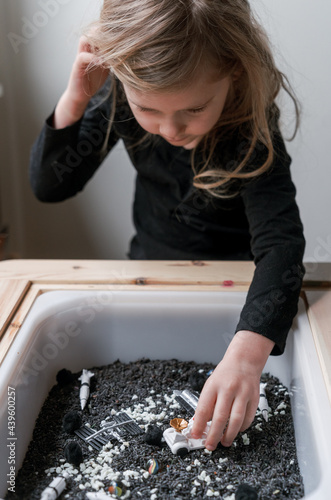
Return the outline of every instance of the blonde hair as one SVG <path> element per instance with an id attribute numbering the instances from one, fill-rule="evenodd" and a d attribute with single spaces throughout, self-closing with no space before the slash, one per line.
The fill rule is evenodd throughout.
<path id="1" fill-rule="evenodd" d="M 99 60 L 113 75 L 113 98 L 116 102 L 114 76 L 123 83 L 142 92 L 175 91 L 187 85 L 207 61 L 212 62 L 220 72 L 220 76 L 231 76 L 232 83 L 225 107 L 217 123 L 192 152 L 193 183 L 196 188 L 203 189 L 215 196 L 226 197 L 232 181 L 253 177 L 265 172 L 274 160 L 273 133 L 277 126 L 278 110 L 274 100 L 282 88 L 289 94 L 294 103 L 296 116 L 295 136 L 299 119 L 299 108 L 286 77 L 277 69 L 271 51 L 267 36 L 252 14 L 248 1 L 244 0 L 105 0 L 100 17 L 89 37 L 89 41 Z M 217 165 L 213 156 L 217 144 L 221 138 L 229 137 L 235 133 L 249 142 L 241 160 L 231 162 L 232 167 Z M 265 150 L 264 161 L 261 165 L 252 165 L 255 148 L 260 145 Z M 202 147 L 202 160 L 199 165 L 195 164 L 196 151 Z M 115 109 L 113 105 L 113 119 Z"/>

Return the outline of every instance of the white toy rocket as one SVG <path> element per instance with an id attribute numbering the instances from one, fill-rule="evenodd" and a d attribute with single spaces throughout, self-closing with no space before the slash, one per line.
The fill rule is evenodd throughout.
<path id="1" fill-rule="evenodd" d="M 261 382 L 260 385 L 260 397 L 258 407 L 262 413 L 262 415 L 266 422 L 268 422 L 268 414 L 269 408 L 266 396 L 265 388 L 267 384 Z"/>
<path id="2" fill-rule="evenodd" d="M 62 476 L 59 476 L 53 479 L 53 480 L 45 490 L 44 489 L 41 495 L 40 500 L 56 500 L 60 495 L 66 487 L 66 479 L 68 478 L 68 474 L 64 472 Z"/>
<path id="3" fill-rule="evenodd" d="M 90 380 L 93 375 L 95 374 L 85 369 L 83 369 L 82 374 L 79 378 L 81 382 L 80 395 L 81 409 L 83 410 L 85 407 L 90 394 Z"/>

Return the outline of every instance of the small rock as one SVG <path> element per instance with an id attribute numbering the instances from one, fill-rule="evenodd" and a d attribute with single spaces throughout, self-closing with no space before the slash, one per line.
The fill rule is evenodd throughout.
<path id="1" fill-rule="evenodd" d="M 247 484 L 243 483 L 244 484 L 240 484 L 235 493 L 235 500 L 257 500 L 258 498 L 258 494 L 256 490 L 254 488 Z"/>
<path id="2" fill-rule="evenodd" d="M 56 380 L 59 385 L 62 386 L 68 385 L 69 383 L 73 381 L 73 375 L 71 371 L 66 369 L 62 369 L 57 373 L 56 378 Z"/>
<path id="3" fill-rule="evenodd" d="M 150 424 L 147 429 L 147 431 L 144 437 L 144 441 L 148 444 L 157 446 L 161 446 L 162 445 L 161 440 L 163 435 L 162 431 L 160 427 L 156 425 Z"/>
<path id="4" fill-rule="evenodd" d="M 66 413 L 63 419 L 63 428 L 64 432 L 71 434 L 73 434 L 75 430 L 79 429 L 80 428 L 82 423 L 80 414 L 78 412 L 74 411 L 69 411 L 71 412 Z"/>
<path id="5" fill-rule="evenodd" d="M 73 464 L 73 465 L 77 466 L 83 461 L 83 457 L 82 450 L 79 444 L 75 441 L 70 441 L 66 446 L 64 450 L 65 457 L 69 463 Z"/>

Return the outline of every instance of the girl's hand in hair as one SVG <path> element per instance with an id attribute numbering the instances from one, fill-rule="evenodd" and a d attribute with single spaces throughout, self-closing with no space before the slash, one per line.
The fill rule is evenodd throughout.
<path id="1" fill-rule="evenodd" d="M 206 382 L 201 393 L 195 414 L 192 432 L 192 437 L 200 438 L 208 421 L 213 420 L 206 441 L 206 448 L 213 451 L 220 441 L 224 446 L 230 446 L 238 433 L 248 428 L 254 419 L 259 400 L 259 386 L 261 374 L 268 357 L 274 345 L 273 341 L 259 334 L 249 331 L 238 331 L 234 337 L 221 361 Z"/>
<path id="2" fill-rule="evenodd" d="M 72 69 L 68 84 L 66 89 L 59 101 L 54 114 L 54 128 L 62 128 L 71 125 L 77 121 L 82 117 L 90 99 L 103 85 L 109 75 L 109 70 L 97 64 L 97 55 L 91 52 L 91 48 L 87 41 L 87 38 L 84 36 L 80 38 L 78 50 Z"/>

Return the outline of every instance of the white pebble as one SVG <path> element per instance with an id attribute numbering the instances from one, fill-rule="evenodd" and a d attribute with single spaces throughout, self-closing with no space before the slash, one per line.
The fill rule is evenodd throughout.
<path id="1" fill-rule="evenodd" d="M 246 433 L 242 435 L 242 438 L 244 445 L 248 445 L 250 444 L 250 440 L 247 434 L 248 433 Z"/>
<path id="2" fill-rule="evenodd" d="M 125 477 L 129 477 L 133 478 L 135 477 L 139 477 L 139 473 L 137 471 L 131 470 L 127 470 L 123 472 L 123 474 Z"/>
<path id="3" fill-rule="evenodd" d="M 91 481 L 91 485 L 95 490 L 99 490 L 100 488 L 104 488 L 104 483 L 103 483 L 97 479 L 92 479 Z"/>
<path id="4" fill-rule="evenodd" d="M 187 472 L 191 471 L 192 467 L 191 466 L 187 466 L 186 469 L 186 471 L 189 471 Z"/>

